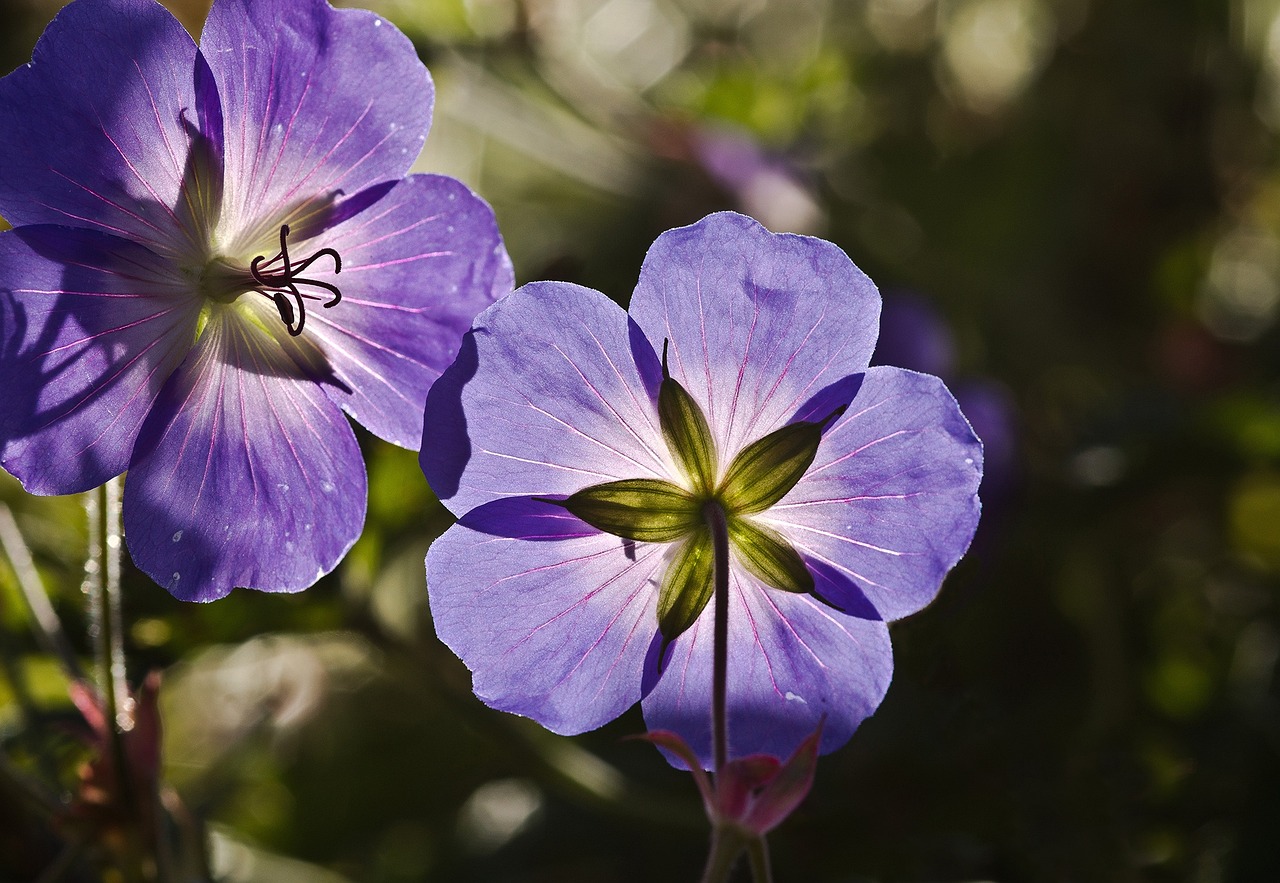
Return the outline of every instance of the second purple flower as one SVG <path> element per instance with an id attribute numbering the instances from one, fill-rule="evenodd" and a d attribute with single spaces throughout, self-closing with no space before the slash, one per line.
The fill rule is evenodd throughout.
<path id="1" fill-rule="evenodd" d="M 982 447 L 940 380 L 901 369 L 867 367 L 875 343 L 880 300 L 872 283 L 831 243 L 808 237 L 772 234 L 745 216 L 725 212 L 659 236 L 645 260 L 628 314 L 595 291 L 560 282 L 526 285 L 479 316 L 458 358 L 429 394 L 422 466 L 435 491 L 461 520 L 432 545 L 426 564 L 436 631 L 473 671 L 475 693 L 493 707 L 533 718 L 564 735 L 598 727 L 641 700 L 648 727 L 676 732 L 705 766 L 711 759 L 712 646 L 711 557 L 707 520 L 724 519 L 730 543 L 727 704 L 729 756 L 788 755 L 824 721 L 821 751 L 834 750 L 876 708 L 888 686 L 893 662 L 886 623 L 924 607 L 969 544 L 978 521 Z"/>

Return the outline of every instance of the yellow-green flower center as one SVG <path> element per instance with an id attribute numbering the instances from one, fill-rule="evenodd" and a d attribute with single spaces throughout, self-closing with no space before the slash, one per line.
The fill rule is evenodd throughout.
<path id="1" fill-rule="evenodd" d="M 292 262 L 288 247 L 289 225 L 281 225 L 278 253 L 271 258 L 259 254 L 245 265 L 222 256 L 213 256 L 194 274 L 198 292 L 213 303 L 230 304 L 247 292 L 254 292 L 271 299 L 290 335 L 297 336 L 301 334 L 305 322 L 306 300 L 324 300 L 323 306 L 328 309 L 340 302 L 342 295 L 338 287 L 331 283 L 301 275 L 320 258 L 331 258 L 335 275 L 341 271 L 341 257 L 334 248 L 322 248 L 299 262 Z"/>

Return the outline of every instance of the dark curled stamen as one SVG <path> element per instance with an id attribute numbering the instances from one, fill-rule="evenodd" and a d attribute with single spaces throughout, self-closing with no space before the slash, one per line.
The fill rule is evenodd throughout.
<path id="1" fill-rule="evenodd" d="M 335 275 L 341 271 L 341 257 L 334 248 L 323 248 L 296 264 L 291 263 L 287 247 L 288 225 L 282 225 L 280 231 L 280 249 L 277 255 L 269 259 L 261 255 L 254 258 L 250 266 L 250 272 L 257 285 L 253 290 L 272 298 L 283 322 L 292 337 L 300 335 L 305 322 L 305 299 L 317 299 L 317 295 L 303 293 L 297 286 L 301 285 L 322 289 L 332 296 L 322 305 L 329 309 L 342 300 L 341 289 L 330 283 L 299 275 L 323 256 L 333 260 Z M 279 268 L 273 268 L 278 262 Z"/>

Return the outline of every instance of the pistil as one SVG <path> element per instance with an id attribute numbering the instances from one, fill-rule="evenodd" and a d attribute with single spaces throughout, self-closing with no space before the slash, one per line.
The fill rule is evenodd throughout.
<path id="1" fill-rule="evenodd" d="M 291 263 L 287 243 L 289 225 L 282 225 L 280 232 L 280 248 L 278 254 L 269 259 L 262 255 L 255 257 L 250 265 L 250 272 L 255 283 L 250 289 L 272 298 L 283 322 L 292 337 L 301 335 L 305 320 L 305 299 L 319 300 L 321 296 L 300 291 L 298 285 L 316 287 L 328 292 L 331 297 L 322 305 L 328 309 L 340 302 L 342 295 L 337 285 L 299 275 L 323 256 L 333 259 L 335 275 L 341 271 L 341 257 L 334 248 L 323 248 L 296 264 Z"/>

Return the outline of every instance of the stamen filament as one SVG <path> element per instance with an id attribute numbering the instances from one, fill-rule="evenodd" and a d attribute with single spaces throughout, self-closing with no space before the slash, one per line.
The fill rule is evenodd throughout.
<path id="1" fill-rule="evenodd" d="M 342 295 L 338 286 L 320 280 L 303 277 L 299 275 L 321 257 L 329 257 L 334 262 L 334 274 L 341 272 L 341 257 L 335 249 L 325 247 L 295 265 L 290 262 L 287 244 L 289 229 L 287 223 L 280 228 L 280 249 L 277 255 L 269 259 L 262 255 L 255 257 L 250 265 L 250 272 L 257 285 L 253 290 L 272 298 L 283 322 L 292 337 L 300 335 L 305 323 L 305 299 L 320 299 L 315 295 L 303 294 L 297 286 L 304 285 L 322 289 L 333 296 L 322 305 L 330 309 L 342 300 Z M 279 262 L 279 269 L 272 269 Z"/>

